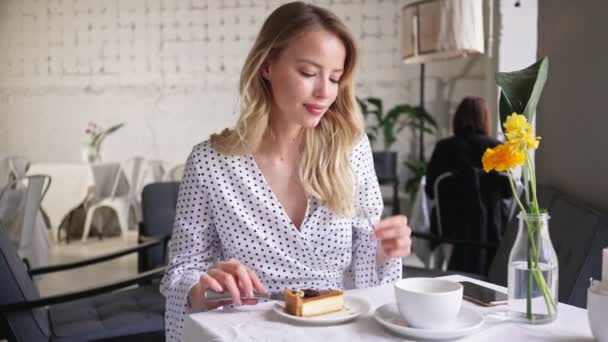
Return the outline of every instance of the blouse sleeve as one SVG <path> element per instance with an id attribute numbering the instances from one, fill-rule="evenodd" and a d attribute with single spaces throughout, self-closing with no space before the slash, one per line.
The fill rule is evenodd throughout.
<path id="1" fill-rule="evenodd" d="M 213 223 L 211 203 L 208 199 L 210 176 L 205 173 L 204 162 L 207 147 L 199 144 L 191 153 L 187 161 L 179 191 L 172 237 L 169 246 L 169 264 L 168 269 L 160 284 L 160 290 L 166 300 L 165 327 L 167 342 L 180 341 L 185 316 L 191 312 L 187 297 L 190 290 L 199 280 L 200 276 L 210 268 L 220 256 L 220 241 Z"/>
<path id="2" fill-rule="evenodd" d="M 379 245 L 373 237 L 373 229 L 369 222 L 376 223 L 380 220 L 383 209 L 383 202 L 378 181 L 376 176 L 370 144 L 367 136 L 363 136 L 359 142 L 355 145 L 351 157 L 351 163 L 355 176 L 356 185 L 354 196 L 354 215 L 352 223 L 353 242 L 351 266 L 347 273 L 345 285 L 349 287 L 353 286 L 357 288 L 375 286 L 387 283 L 392 283 L 401 278 L 402 266 L 401 258 L 392 258 L 385 260 L 377 254 Z"/>

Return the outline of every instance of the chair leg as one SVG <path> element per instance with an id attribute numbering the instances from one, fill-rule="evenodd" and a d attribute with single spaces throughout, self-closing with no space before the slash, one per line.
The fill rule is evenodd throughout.
<path id="1" fill-rule="evenodd" d="M 124 241 L 128 241 L 128 230 L 130 206 L 126 204 L 126 206 L 113 207 L 113 208 L 116 213 L 122 236 L 123 236 Z"/>
<path id="2" fill-rule="evenodd" d="M 87 239 L 91 228 L 92 222 L 94 215 L 94 213 L 98 207 L 96 206 L 92 206 L 94 207 L 89 208 L 86 213 L 85 225 L 84 226 L 82 238 L 82 242 L 86 242 Z"/>

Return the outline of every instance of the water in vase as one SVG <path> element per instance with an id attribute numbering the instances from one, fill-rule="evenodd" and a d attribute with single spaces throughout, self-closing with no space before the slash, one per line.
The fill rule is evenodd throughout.
<path id="1" fill-rule="evenodd" d="M 547 303 L 540 288 L 535 280 L 532 281 L 532 295 L 531 306 L 532 318 L 527 317 L 527 297 L 530 271 L 527 266 L 527 262 L 513 262 L 509 268 L 509 282 L 508 286 L 509 294 L 509 313 L 512 318 L 517 319 L 525 320 L 531 323 L 541 324 L 550 322 L 556 319 L 557 312 L 553 306 Z M 557 301 L 558 272 L 557 265 L 553 266 L 540 262 L 539 267 L 548 289 L 548 293 Z"/>

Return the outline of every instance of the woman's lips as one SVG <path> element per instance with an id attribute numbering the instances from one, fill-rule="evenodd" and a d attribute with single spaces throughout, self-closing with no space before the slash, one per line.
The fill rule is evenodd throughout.
<path id="1" fill-rule="evenodd" d="M 317 105 L 311 104 L 304 104 L 304 106 L 308 112 L 314 115 L 320 115 L 324 112 L 325 108 L 325 107 Z"/>

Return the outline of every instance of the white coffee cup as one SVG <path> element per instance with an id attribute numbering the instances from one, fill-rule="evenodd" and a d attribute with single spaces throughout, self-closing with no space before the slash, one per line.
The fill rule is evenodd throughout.
<path id="1" fill-rule="evenodd" d="M 606 323 L 606 317 L 608 317 L 608 284 L 597 283 L 599 284 L 592 285 L 588 290 L 587 307 L 589 324 L 593 334 L 597 341 L 602 342 L 608 342 L 608 326 Z"/>
<path id="2" fill-rule="evenodd" d="M 412 327 L 424 329 L 439 329 L 446 330 L 451 328 L 461 308 L 463 295 L 463 286 L 459 283 L 447 280 L 432 278 L 406 278 L 397 281 L 394 285 L 396 301 L 399 311 L 403 319 Z"/>

